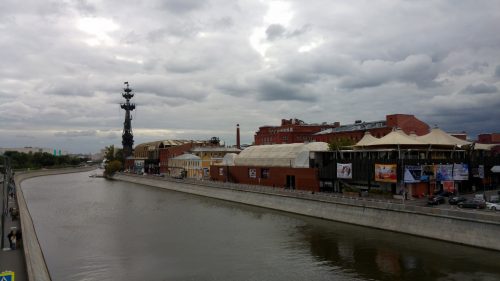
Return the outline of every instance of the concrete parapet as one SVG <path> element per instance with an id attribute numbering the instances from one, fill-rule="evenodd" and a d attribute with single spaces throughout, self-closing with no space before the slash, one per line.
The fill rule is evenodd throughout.
<path id="1" fill-rule="evenodd" d="M 472 213 L 455 210 L 447 210 L 406 205 L 387 201 L 373 201 L 357 198 L 347 198 L 302 192 L 291 192 L 276 188 L 252 186 L 248 188 L 231 184 L 219 184 L 208 181 L 196 182 L 181 180 L 172 181 L 156 177 L 135 176 L 126 174 L 115 174 L 114 179 L 198 195 L 273 209 L 320 218 L 398 232 L 451 242 L 466 245 L 500 251 L 500 215 L 477 212 Z"/>
<path id="2" fill-rule="evenodd" d="M 26 267 L 29 281 L 50 281 L 51 279 L 37 236 L 22 190 L 20 187 L 21 182 L 26 179 L 35 177 L 59 174 L 82 172 L 93 170 L 96 168 L 94 167 L 80 167 L 78 168 L 71 168 L 48 170 L 41 170 L 22 172 L 16 172 L 14 179 L 17 189 L 17 199 L 20 215 L 21 227 L 23 235 L 23 250 L 24 248 Z"/>

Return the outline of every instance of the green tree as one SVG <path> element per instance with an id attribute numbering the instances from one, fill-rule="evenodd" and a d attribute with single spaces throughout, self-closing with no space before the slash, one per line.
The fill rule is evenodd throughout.
<path id="1" fill-rule="evenodd" d="M 110 176 L 114 174 L 116 172 L 121 170 L 122 169 L 122 165 L 121 161 L 117 160 L 113 160 L 113 161 L 108 162 L 106 166 L 105 167 L 104 175 L 106 176 Z"/>
<path id="2" fill-rule="evenodd" d="M 328 144 L 329 148 L 330 151 L 334 151 L 341 150 L 344 148 L 354 145 L 355 143 L 354 141 L 348 138 L 337 138 L 330 140 Z"/>
<path id="3" fill-rule="evenodd" d="M 104 157 L 110 162 L 116 159 L 115 150 L 114 145 L 110 145 L 110 146 L 105 147 L 105 153 Z"/>

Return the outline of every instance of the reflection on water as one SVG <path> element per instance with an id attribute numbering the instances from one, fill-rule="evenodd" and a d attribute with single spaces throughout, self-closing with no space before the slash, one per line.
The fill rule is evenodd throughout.
<path id="1" fill-rule="evenodd" d="M 305 217 L 223 201 L 126 183 L 88 177 L 89 172 L 31 179 L 23 182 L 23 188 L 53 280 L 113 280 L 130 279 L 153 280 L 500 280 L 499 253 L 389 232 Z"/>

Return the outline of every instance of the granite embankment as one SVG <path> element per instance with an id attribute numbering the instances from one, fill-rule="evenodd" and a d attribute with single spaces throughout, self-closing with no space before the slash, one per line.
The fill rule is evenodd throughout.
<path id="1" fill-rule="evenodd" d="M 368 200 L 357 198 L 348 198 L 319 193 L 313 194 L 305 192 L 289 191 L 276 188 L 253 186 L 245 186 L 233 184 L 204 181 L 175 180 L 166 178 L 138 176 L 127 174 L 115 174 L 114 179 L 124 181 L 225 200 L 294 213 L 314 217 L 353 224 L 398 232 L 477 247 L 500 251 L 500 215 L 494 213 L 478 211 L 467 211 L 455 209 L 441 209 L 418 206 L 391 201 Z"/>
<path id="2" fill-rule="evenodd" d="M 50 281 L 51 279 L 37 236 L 22 190 L 22 188 L 19 188 L 22 181 L 26 179 L 35 177 L 79 172 L 84 172 L 96 169 L 96 167 L 80 167 L 78 168 L 71 168 L 47 170 L 41 170 L 22 172 L 16 172 L 14 179 L 15 181 L 17 196 L 17 201 L 19 208 L 21 227 L 23 234 L 23 244 L 28 280 L 33 281 Z"/>

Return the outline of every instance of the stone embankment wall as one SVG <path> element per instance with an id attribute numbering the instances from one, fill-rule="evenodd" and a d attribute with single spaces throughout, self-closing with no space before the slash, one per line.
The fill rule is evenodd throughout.
<path id="1" fill-rule="evenodd" d="M 323 194 L 316 194 L 255 186 L 243 186 L 210 182 L 163 179 L 158 177 L 148 177 L 125 174 L 115 174 L 114 179 L 198 195 L 236 202 L 320 218 L 409 234 L 461 244 L 495 250 L 500 250 L 500 215 L 487 212 L 469 212 L 461 210 L 441 209 L 408 205 L 392 201 L 382 201 L 340 197 Z"/>
<path id="2" fill-rule="evenodd" d="M 22 233 L 23 233 L 23 248 L 25 255 L 26 267 L 29 281 L 50 281 L 51 279 L 37 236 L 22 190 L 22 188 L 19 188 L 22 181 L 26 179 L 35 177 L 59 174 L 82 172 L 88 171 L 96 169 L 95 167 L 80 167 L 78 168 L 72 168 L 48 170 L 42 170 L 23 172 L 16 172 L 14 179 L 15 181 L 17 196 L 17 201 L 19 209 Z"/>

